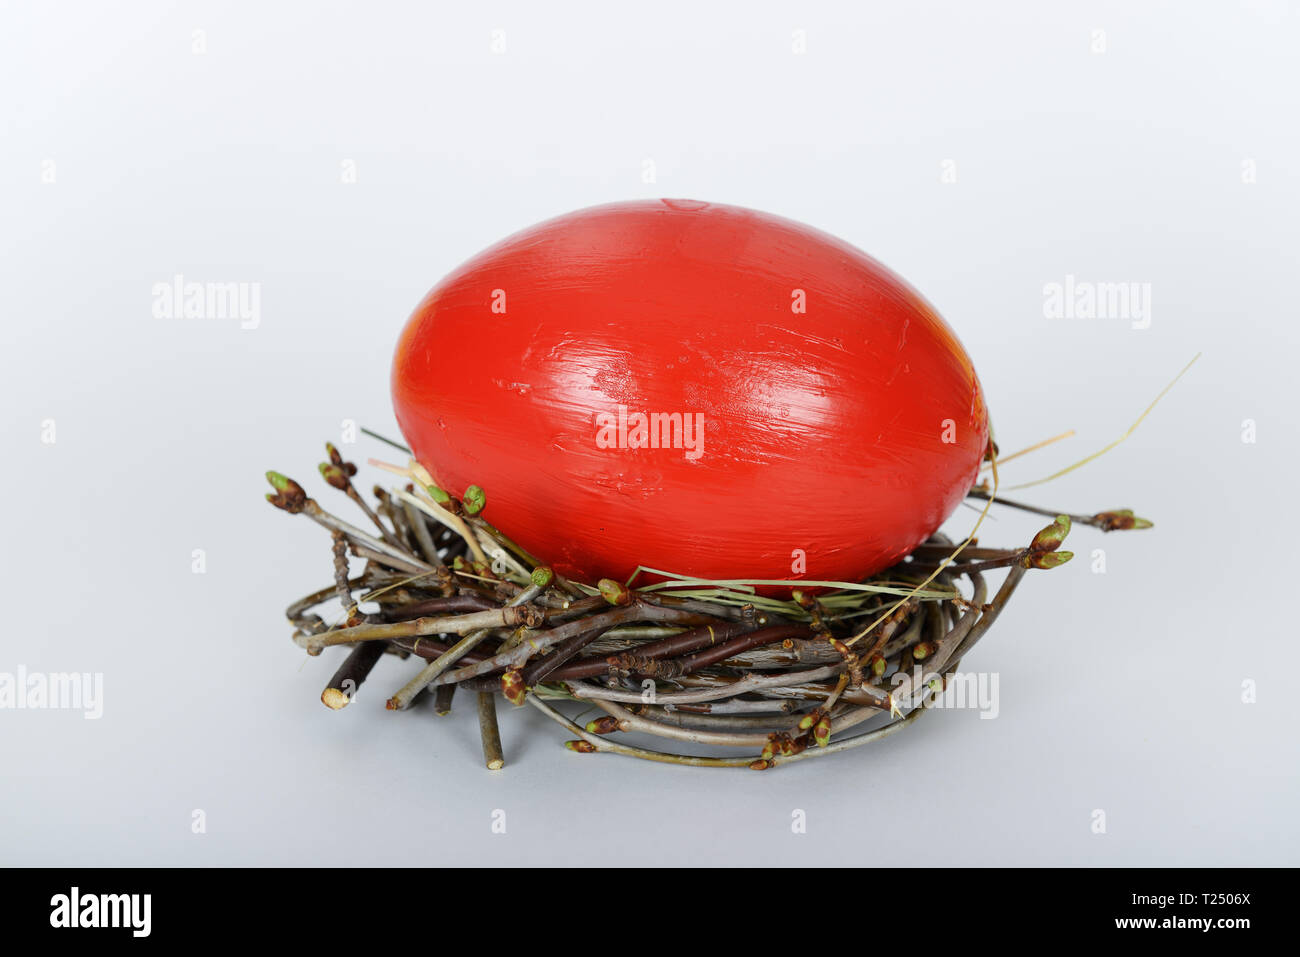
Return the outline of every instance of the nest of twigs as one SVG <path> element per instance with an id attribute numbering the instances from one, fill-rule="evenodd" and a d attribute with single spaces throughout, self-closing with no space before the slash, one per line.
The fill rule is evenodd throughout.
<path id="1" fill-rule="evenodd" d="M 404 710 L 423 694 L 433 694 L 438 715 L 448 713 L 457 688 L 474 694 L 487 768 L 505 764 L 497 721 L 497 700 L 536 707 L 568 731 L 570 751 L 616 753 L 662 762 L 712 767 L 747 767 L 759 770 L 857 747 L 898 731 L 932 708 L 950 688 L 962 659 L 988 631 L 1028 570 L 1054 568 L 1072 557 L 1060 547 L 1073 522 L 1109 530 L 1151 527 L 1127 510 L 1074 517 L 1000 499 L 996 501 L 1054 518 L 1023 548 L 994 549 L 934 536 L 893 569 L 856 583 L 790 582 L 786 599 L 760 594 L 750 585 L 658 576 L 656 581 L 579 583 L 561 578 L 484 519 L 485 493 L 473 485 L 460 501 L 437 488 L 418 464 L 387 468 L 412 480 L 403 487 L 375 489 L 372 507 L 353 486 L 356 469 L 327 444 L 330 461 L 319 466 L 325 482 L 349 496 L 375 530 L 363 530 L 327 512 L 293 480 L 272 471 L 270 502 L 289 512 L 305 514 L 332 533 L 335 582 L 288 606 L 295 641 L 313 656 L 336 644 L 350 649 L 320 697 L 330 709 L 344 709 L 384 653 L 418 660 L 410 681 L 387 700 L 388 710 Z M 581 725 L 556 706 L 576 701 L 599 716 Z M 337 600 L 344 611 L 328 622 L 316 610 Z M 360 576 L 351 577 L 349 554 L 365 562 Z M 971 496 L 989 501 L 990 490 L 977 486 Z M 626 739 L 662 741 L 654 749 Z M 988 573 L 1005 575 L 995 589 Z"/>

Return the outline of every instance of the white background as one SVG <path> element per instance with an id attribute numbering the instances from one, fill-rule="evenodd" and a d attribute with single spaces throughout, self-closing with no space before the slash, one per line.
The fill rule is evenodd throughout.
<path id="1" fill-rule="evenodd" d="M 477 4 L 214 3 L 129 5 L 4 3 L 0 20 L 0 228 L 5 604 L 0 670 L 103 672 L 104 718 L 63 711 L 0 711 L 0 862 L 16 864 L 1097 864 L 1299 864 L 1296 677 L 1295 379 L 1300 9 L 1289 3 Z M 1153 531 L 1108 536 L 1077 528 L 1072 565 L 1032 576 L 966 667 L 1000 673 L 1000 718 L 947 711 L 868 748 L 767 773 L 681 769 L 563 750 L 564 732 L 531 709 L 502 714 L 508 769 L 483 771 L 473 711 L 386 713 L 381 703 L 414 666 L 385 659 L 350 709 L 333 714 L 317 701 L 337 658 L 307 659 L 290 641 L 283 606 L 331 580 L 327 535 L 263 503 L 267 467 L 307 480 L 344 418 L 393 434 L 387 375 L 396 334 L 415 303 L 449 268 L 518 227 L 595 202 L 664 195 L 756 206 L 833 232 L 891 265 L 940 308 L 977 362 L 1004 453 L 1073 427 L 1077 437 L 1006 466 L 1007 483 L 1040 478 L 1116 438 L 1195 353 L 1204 357 L 1126 444 L 1087 468 L 1021 497 L 1073 512 L 1130 506 L 1157 522 Z M 261 323 L 153 318 L 152 286 L 179 273 L 192 280 L 261 283 Z M 1066 278 L 1152 284 L 1152 324 L 1044 318 L 1043 286 Z M 1021 542 L 1042 523 L 1002 510 L 982 535 L 988 544 Z M 344 451 L 361 460 L 386 450 L 366 439 Z M 507 834 L 490 833 L 492 810 L 507 812 Z M 206 550 L 207 574 L 191 573 L 192 550 Z M 975 513 L 960 509 L 950 530 L 964 534 Z M 793 810 L 807 812 L 807 834 L 791 833 Z M 193 810 L 206 812 L 207 833 L 191 833 Z M 1093 573 L 1093 548 L 1105 548 L 1106 574 Z M 40 441 L 45 419 L 56 420 L 56 443 Z"/>

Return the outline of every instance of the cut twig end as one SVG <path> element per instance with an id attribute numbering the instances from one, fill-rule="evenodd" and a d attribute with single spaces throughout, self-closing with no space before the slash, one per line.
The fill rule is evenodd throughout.
<path id="1" fill-rule="evenodd" d="M 331 687 L 326 689 L 322 692 L 321 699 L 326 706 L 332 710 L 340 710 L 347 706 L 350 702 L 349 696 L 340 689 Z"/>

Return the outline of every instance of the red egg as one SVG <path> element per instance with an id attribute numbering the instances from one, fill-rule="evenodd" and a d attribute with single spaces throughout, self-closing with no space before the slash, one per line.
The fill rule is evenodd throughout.
<path id="1" fill-rule="evenodd" d="M 626 579 L 638 565 L 704 578 L 858 580 L 898 561 L 939 527 L 972 487 L 988 440 L 988 415 L 973 365 L 950 328 L 919 294 L 883 265 L 843 241 L 799 223 L 748 209 L 691 200 L 622 202 L 573 212 L 515 234 L 457 268 L 421 301 L 400 336 L 391 377 L 396 418 L 415 455 L 442 487 L 459 496 L 473 483 L 486 490 L 486 518 L 539 558 L 577 580 Z"/>

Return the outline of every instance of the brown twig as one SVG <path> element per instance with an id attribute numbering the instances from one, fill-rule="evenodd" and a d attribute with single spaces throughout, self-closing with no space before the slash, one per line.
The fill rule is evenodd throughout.
<path id="1" fill-rule="evenodd" d="M 1010 500 L 998 495 L 994 500 L 994 504 L 1010 507 L 1035 514 L 1054 518 L 1058 515 L 1066 515 L 1074 524 L 1090 526 L 1103 531 L 1145 529 L 1153 527 L 1153 523 L 1145 519 L 1135 516 L 1131 510 L 1121 509 L 1100 512 L 1093 515 L 1082 515 L 1044 508 Z M 982 488 L 976 488 L 968 492 L 968 497 L 986 500 L 992 497 L 988 491 Z"/>
<path id="2" fill-rule="evenodd" d="M 347 706 L 354 698 L 357 690 L 386 651 L 386 645 L 382 642 L 366 642 L 358 645 L 351 650 L 322 693 L 321 700 L 325 705 L 333 710 L 339 710 Z"/>
<path id="3" fill-rule="evenodd" d="M 493 694 L 480 692 L 477 697 L 478 712 L 485 765 L 490 770 L 499 770 L 505 765 L 497 719 L 495 698 Z"/>

